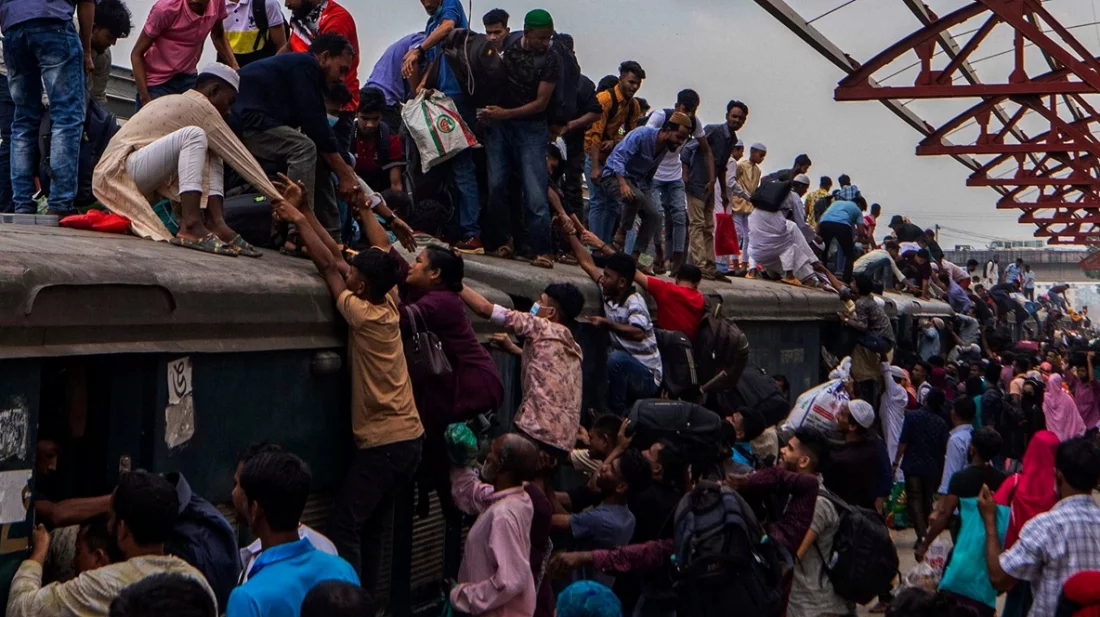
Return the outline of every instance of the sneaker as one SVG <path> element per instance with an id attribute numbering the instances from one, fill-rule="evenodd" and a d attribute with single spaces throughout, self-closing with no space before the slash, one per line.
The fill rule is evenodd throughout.
<path id="1" fill-rule="evenodd" d="M 480 239 L 475 236 L 471 236 L 454 245 L 454 249 L 462 253 L 480 255 L 484 254 L 484 247 Z"/>

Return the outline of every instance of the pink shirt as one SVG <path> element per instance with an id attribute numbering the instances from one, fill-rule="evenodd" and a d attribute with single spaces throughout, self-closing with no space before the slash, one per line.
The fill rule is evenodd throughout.
<path id="1" fill-rule="evenodd" d="M 533 504 L 523 486 L 497 491 L 491 486 L 480 481 L 472 469 L 455 469 L 451 471 L 452 495 L 458 508 L 469 514 L 481 513 L 468 534 L 457 586 L 450 592 L 450 600 L 455 609 L 476 617 L 531 617 L 536 607 L 536 589 L 530 565 L 530 531 L 533 515 Z"/>
<path id="2" fill-rule="evenodd" d="M 142 33 L 155 40 L 144 56 L 148 86 L 160 85 L 181 74 L 195 74 L 205 41 L 216 24 L 221 22 L 228 16 L 226 0 L 210 0 L 203 15 L 197 15 L 188 6 L 186 0 L 158 0 L 150 11 Z"/>

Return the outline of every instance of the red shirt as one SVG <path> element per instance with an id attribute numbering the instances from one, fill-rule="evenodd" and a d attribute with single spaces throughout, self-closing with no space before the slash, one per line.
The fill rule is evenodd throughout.
<path id="1" fill-rule="evenodd" d="M 680 332 L 686 335 L 689 339 L 693 340 L 702 317 L 705 304 L 705 297 L 698 290 L 680 286 L 655 277 L 648 277 L 648 291 L 657 303 L 657 326 L 661 329 Z"/>
<path id="2" fill-rule="evenodd" d="M 390 188 L 389 171 L 387 167 L 396 163 L 400 164 L 404 162 L 403 144 L 399 136 L 391 133 L 389 140 L 388 161 L 383 165 L 378 152 L 378 143 L 381 135 L 370 141 L 357 137 L 356 142 L 356 172 L 376 191 L 382 191 Z"/>
<path id="3" fill-rule="evenodd" d="M 358 73 L 359 59 L 359 44 L 355 22 L 349 12 L 333 0 L 329 0 L 322 12 L 317 24 L 318 34 L 331 33 L 340 34 L 349 40 L 355 51 L 355 56 L 350 70 L 345 79 L 345 83 L 352 96 L 352 101 L 340 110 L 346 112 L 357 112 L 360 97 Z M 292 51 L 297 52 L 308 52 L 313 40 L 304 38 L 308 35 L 298 23 L 294 23 L 289 43 Z"/>

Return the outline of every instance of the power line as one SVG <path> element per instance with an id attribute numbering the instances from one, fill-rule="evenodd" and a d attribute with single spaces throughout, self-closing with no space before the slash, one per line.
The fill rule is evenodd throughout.
<path id="1" fill-rule="evenodd" d="M 808 26 L 809 25 L 843 8 L 852 4 L 858 0 L 848 0 L 840 5 L 806 22 Z"/>

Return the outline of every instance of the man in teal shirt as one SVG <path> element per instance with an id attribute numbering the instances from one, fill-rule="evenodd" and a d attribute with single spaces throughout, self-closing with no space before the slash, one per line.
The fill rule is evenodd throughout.
<path id="1" fill-rule="evenodd" d="M 866 200 L 861 196 L 857 196 L 854 201 L 840 200 L 834 202 L 822 216 L 818 226 L 818 232 L 824 243 L 826 254 L 830 245 L 834 239 L 843 255 L 844 266 L 842 279 L 846 283 L 851 283 L 855 258 L 855 239 L 857 231 L 862 227 L 862 217 L 867 208 Z"/>
<path id="2" fill-rule="evenodd" d="M 227 617 L 299 617 L 302 603 L 309 591 L 321 581 L 337 580 L 359 585 L 359 579 L 351 565 L 339 557 L 319 551 L 306 539 L 299 539 L 298 526 L 310 492 L 311 476 L 308 467 L 295 455 L 285 452 L 262 452 L 245 462 L 232 493 L 234 504 L 261 542 L 262 551 L 252 564 L 245 584 L 235 589 L 230 596 L 226 613 Z"/>

